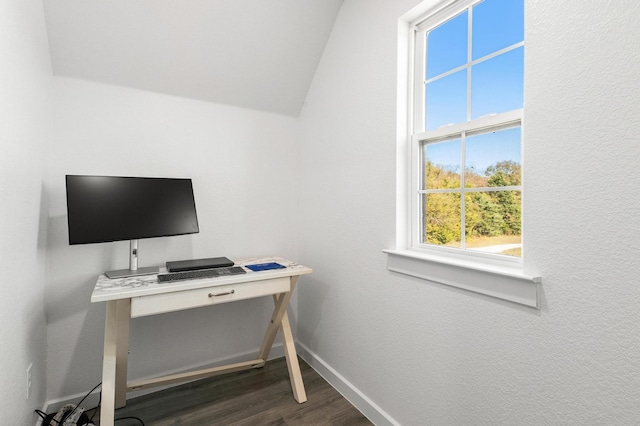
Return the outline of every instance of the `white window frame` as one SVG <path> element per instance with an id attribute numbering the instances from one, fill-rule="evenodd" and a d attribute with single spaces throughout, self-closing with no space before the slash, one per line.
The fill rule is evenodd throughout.
<path id="1" fill-rule="evenodd" d="M 481 253 L 469 250 L 453 249 L 420 243 L 421 224 L 420 219 L 421 201 L 419 195 L 421 172 L 420 155 L 422 142 L 465 132 L 469 132 L 510 123 L 519 123 L 524 130 L 524 109 L 484 117 L 451 126 L 429 131 L 415 131 L 424 129 L 424 99 L 414 95 L 415 89 L 424 84 L 424 73 L 416 71 L 416 63 L 424 64 L 424 38 L 417 35 L 437 26 L 482 0 L 426 0 L 401 18 L 399 22 L 398 77 L 397 214 L 397 227 L 396 248 L 384 250 L 388 255 L 388 270 L 498 298 L 536 308 L 540 308 L 540 277 L 535 274 L 524 274 L 525 265 L 522 258 Z M 504 49 L 481 59 L 485 60 L 505 51 Z M 524 190 L 524 180 L 519 189 Z M 507 50 L 518 47 L 510 46 Z"/>

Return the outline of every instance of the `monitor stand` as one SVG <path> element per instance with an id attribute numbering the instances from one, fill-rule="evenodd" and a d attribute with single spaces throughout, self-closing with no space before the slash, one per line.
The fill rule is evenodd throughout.
<path id="1" fill-rule="evenodd" d="M 105 272 L 106 276 L 111 279 L 137 276 L 144 275 L 158 274 L 159 270 L 159 267 L 152 267 L 138 268 L 137 263 L 138 265 L 137 251 L 138 253 L 138 240 L 130 240 L 130 248 L 129 252 L 130 258 L 130 269 L 125 269 L 109 271 Z"/>

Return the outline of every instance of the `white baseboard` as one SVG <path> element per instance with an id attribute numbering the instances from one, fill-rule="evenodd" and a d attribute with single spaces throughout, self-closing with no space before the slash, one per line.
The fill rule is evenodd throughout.
<path id="1" fill-rule="evenodd" d="M 361 391 L 303 344 L 296 342 L 297 351 L 299 356 L 308 364 L 346 399 L 369 419 L 373 423 L 378 426 L 397 426 L 401 425 L 376 404 L 372 401 Z"/>
<path id="2" fill-rule="evenodd" d="M 159 373 L 151 377 L 142 377 L 141 380 L 162 376 L 175 374 L 240 362 L 255 358 L 255 354 L 260 350 L 256 349 L 236 354 L 226 357 L 195 364 L 185 367 Z M 54 399 L 46 401 L 41 411 L 48 413 L 56 412 L 66 404 L 78 404 L 86 396 L 80 407 L 87 409 L 92 408 L 98 405 L 100 398 L 100 387 L 87 396 L 88 388 L 86 392 Z M 159 386 L 154 388 L 128 392 L 127 399 L 131 399 L 140 396 L 183 384 L 187 382 L 183 382 L 171 385 Z M 282 344 L 273 344 L 268 360 L 284 357 L 284 350 Z M 42 419 L 38 419 L 36 426 L 41 426 Z"/>

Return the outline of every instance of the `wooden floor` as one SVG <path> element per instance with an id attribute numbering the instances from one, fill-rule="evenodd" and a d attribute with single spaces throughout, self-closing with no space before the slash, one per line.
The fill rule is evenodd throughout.
<path id="1" fill-rule="evenodd" d="M 129 400 L 126 407 L 116 411 L 116 419 L 131 416 L 140 417 L 145 426 L 194 425 L 204 426 L 213 425 L 312 425 L 373 425 L 370 421 L 365 417 L 301 359 L 300 363 L 308 401 L 300 405 L 293 399 L 285 358 L 280 358 L 266 363 L 265 367 L 196 381 Z M 125 426 L 142 425 L 139 421 L 131 419 L 116 421 L 116 426 Z M 94 420 L 99 425 L 97 413 Z"/>

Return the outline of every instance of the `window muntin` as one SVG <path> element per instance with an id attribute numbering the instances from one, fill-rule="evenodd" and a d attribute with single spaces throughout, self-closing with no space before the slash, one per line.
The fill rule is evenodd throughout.
<path id="1" fill-rule="evenodd" d="M 522 257 L 522 178 L 521 161 L 524 65 L 524 0 L 492 0 L 476 1 L 462 0 L 432 16 L 427 16 L 416 26 L 415 76 L 423 76 L 414 93 L 414 134 L 412 140 L 417 148 L 413 150 L 415 192 L 418 196 L 412 200 L 412 248 L 464 251 L 485 256 L 503 255 L 504 260 Z"/>

